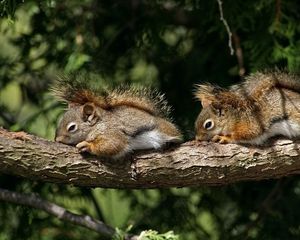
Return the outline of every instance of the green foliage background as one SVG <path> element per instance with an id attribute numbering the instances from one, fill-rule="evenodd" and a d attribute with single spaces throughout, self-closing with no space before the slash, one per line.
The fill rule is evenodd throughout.
<path id="1" fill-rule="evenodd" d="M 187 140 L 193 138 L 193 124 L 201 105 L 194 101 L 192 93 L 194 84 L 203 81 L 213 82 L 224 86 L 240 81 L 238 61 L 235 55 L 231 56 L 228 46 L 228 36 L 220 17 L 217 1 L 191 0 L 182 1 L 176 0 L 130 0 L 103 1 L 87 0 L 59 1 L 55 0 L 39 1 L 1 0 L 0 5 L 0 125 L 12 130 L 24 130 L 53 140 L 56 122 L 64 108 L 51 95 L 48 88 L 58 72 L 68 73 L 87 72 L 102 84 L 116 85 L 126 83 L 155 87 L 166 93 L 167 98 L 174 109 L 173 114 L 175 120 L 184 132 Z M 123 230 L 131 227 L 131 233 L 138 233 L 144 230 L 153 229 L 163 233 L 172 230 L 184 240 L 213 239 L 300 239 L 300 183 L 297 176 L 286 179 L 234 184 L 229 186 L 174 189 L 134 190 L 89 189 L 30 181 L 15 177 L 1 175 L 0 186 L 21 192 L 38 192 L 42 197 L 59 204 L 76 213 L 89 214 Z M 246 73 L 276 67 L 298 72 L 300 63 L 300 3 L 290 0 L 223 0 L 224 15 L 232 31 L 240 40 Z M 101 239 L 96 233 L 61 221 L 40 211 L 0 202 L 0 239 L 44 239 Z"/>

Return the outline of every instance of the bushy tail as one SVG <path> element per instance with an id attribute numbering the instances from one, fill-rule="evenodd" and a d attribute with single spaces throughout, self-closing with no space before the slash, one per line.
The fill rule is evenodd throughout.
<path id="1" fill-rule="evenodd" d="M 278 71 L 273 72 L 273 76 L 275 84 L 279 87 L 284 88 L 295 91 L 300 93 L 300 76 L 292 73 L 282 72 Z"/>
<path id="2" fill-rule="evenodd" d="M 272 70 L 274 71 L 263 72 L 259 72 L 252 74 L 246 78 L 245 82 L 242 84 L 242 88 L 247 88 L 246 92 L 252 97 L 255 99 L 255 98 L 259 98 L 265 93 L 273 88 L 279 88 L 288 89 L 292 91 L 299 92 L 300 94 L 300 77 L 297 75 L 292 73 L 288 73 L 283 71 L 277 70 Z"/>
<path id="3" fill-rule="evenodd" d="M 112 109 L 118 106 L 128 106 L 142 110 L 156 116 L 167 117 L 169 116 L 170 108 L 167 103 L 163 94 L 161 94 L 156 91 L 145 88 L 141 88 L 126 86 L 122 86 L 115 89 L 111 89 L 107 86 L 93 85 L 90 83 L 89 78 L 80 75 L 78 76 L 60 76 L 55 82 L 52 87 L 53 93 L 62 100 L 66 102 L 70 105 L 82 105 L 88 102 L 91 102 L 100 107 L 107 110 Z"/>

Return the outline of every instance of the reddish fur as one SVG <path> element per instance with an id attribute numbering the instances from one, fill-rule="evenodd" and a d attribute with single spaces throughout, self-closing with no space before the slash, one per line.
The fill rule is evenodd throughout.
<path id="1" fill-rule="evenodd" d="M 205 85 L 198 85 L 198 88 L 195 94 L 196 98 L 201 101 L 203 107 L 206 107 L 211 104 L 216 104 L 220 106 L 221 107 L 225 108 L 228 106 L 235 108 L 250 108 L 251 104 L 247 101 L 236 94 L 225 89 L 214 89 L 214 87 L 208 84 L 203 84 Z"/>
<path id="2" fill-rule="evenodd" d="M 140 110 L 147 112 L 154 115 L 158 114 L 158 110 L 156 109 L 155 108 L 151 102 L 147 102 L 147 100 L 136 97 L 135 96 L 117 95 L 110 97 L 104 97 L 95 95 L 94 93 L 86 90 L 83 90 L 78 92 L 74 95 L 70 101 L 76 104 L 82 105 L 88 102 L 92 102 L 93 103 L 97 106 L 101 108 L 106 110 L 120 106 L 126 106 L 139 109 Z"/>
<path id="3" fill-rule="evenodd" d="M 232 139 L 235 141 L 239 141 L 241 140 L 252 139 L 256 137 L 259 134 L 254 131 L 258 128 L 257 127 L 255 124 L 251 124 L 247 122 L 239 122 L 241 123 L 236 123 L 233 129 L 232 130 Z"/>
<path id="4" fill-rule="evenodd" d="M 89 142 L 89 149 L 92 154 L 100 156 L 112 156 L 117 155 L 123 152 L 128 144 L 126 140 L 117 134 L 113 134 L 111 135 L 105 136 L 103 135 L 99 136 L 91 142 Z"/>

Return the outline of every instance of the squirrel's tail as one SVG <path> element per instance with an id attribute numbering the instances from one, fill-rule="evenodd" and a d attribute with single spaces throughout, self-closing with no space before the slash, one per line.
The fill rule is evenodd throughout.
<path id="1" fill-rule="evenodd" d="M 274 83 L 275 83 L 277 87 L 283 88 L 298 92 L 300 93 L 300 76 L 292 73 L 282 72 L 281 72 L 278 70 L 277 70 L 273 73 Z"/>
<path id="2" fill-rule="evenodd" d="M 272 70 L 274 71 L 262 72 L 257 72 L 248 76 L 245 81 L 240 85 L 241 89 L 245 89 L 246 88 L 245 92 L 247 92 L 251 97 L 256 98 L 260 98 L 260 96 L 262 96 L 267 92 L 273 88 L 279 88 L 286 89 L 300 93 L 300 77 L 297 75 L 292 73 L 288 73 L 283 71 L 277 70 Z"/>
<path id="3" fill-rule="evenodd" d="M 164 95 L 155 90 L 143 87 L 136 87 L 125 85 L 123 85 L 110 91 L 107 97 L 107 101 L 112 107 L 121 106 L 123 105 L 139 109 L 147 112 L 153 115 L 169 118 L 169 116 L 171 109 L 166 100 Z"/>
<path id="4" fill-rule="evenodd" d="M 104 87 L 98 84 L 91 85 L 88 77 L 82 76 L 60 76 L 54 83 L 52 87 L 52 93 L 70 105 L 81 105 L 90 102 L 104 109 L 108 110 L 120 106 L 126 106 L 136 108 L 156 116 L 169 117 L 170 109 L 165 99 L 163 94 L 161 94 L 156 91 L 145 88 L 139 88 L 128 86 L 122 86 L 115 89 L 111 89 L 107 87 Z"/>

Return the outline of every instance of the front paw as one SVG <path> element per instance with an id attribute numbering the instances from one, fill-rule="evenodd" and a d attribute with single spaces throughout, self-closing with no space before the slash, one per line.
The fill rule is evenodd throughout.
<path id="1" fill-rule="evenodd" d="M 79 152 L 91 152 L 91 147 L 90 149 L 91 144 L 90 143 L 86 141 L 83 141 L 79 143 L 76 145 L 76 148 L 78 148 Z"/>
<path id="2" fill-rule="evenodd" d="M 232 142 L 232 138 L 231 140 L 230 136 L 216 135 L 212 138 L 213 143 L 214 142 L 217 142 L 221 144 L 231 143 Z"/>

